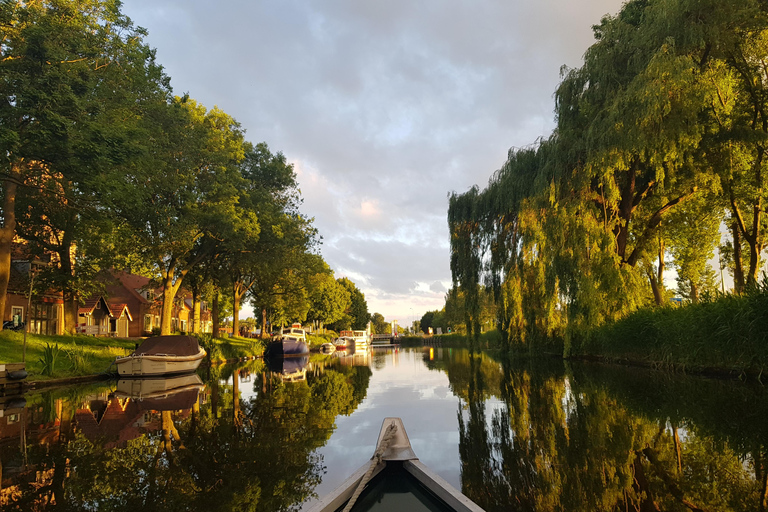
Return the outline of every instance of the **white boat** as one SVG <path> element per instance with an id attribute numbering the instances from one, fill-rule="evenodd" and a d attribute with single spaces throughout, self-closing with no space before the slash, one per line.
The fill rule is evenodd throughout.
<path id="1" fill-rule="evenodd" d="M 323 512 L 383 510 L 446 510 L 460 512 L 484 512 L 480 507 L 421 462 L 413 451 L 401 419 L 389 417 L 384 420 L 373 457 L 331 493 L 314 504 L 308 511 L 313 512 Z"/>
<path id="2" fill-rule="evenodd" d="M 352 331 L 341 331 L 340 337 L 344 337 L 353 340 L 352 342 L 355 347 L 366 348 L 371 345 L 371 340 L 370 336 L 367 331 L 361 330 L 354 330 Z"/>
<path id="3" fill-rule="evenodd" d="M 289 328 L 282 328 L 282 337 L 290 336 L 288 337 L 299 339 L 297 340 L 307 342 L 305 329 L 295 326 L 299 324 L 295 324 L 295 325 Z"/>
<path id="4" fill-rule="evenodd" d="M 334 340 L 334 344 L 337 350 L 344 350 L 354 346 L 355 342 L 354 338 L 350 336 L 341 336 Z"/>
<path id="5" fill-rule="evenodd" d="M 336 347 L 333 343 L 327 342 L 329 343 L 323 343 L 320 348 L 320 352 L 326 354 L 331 354 L 335 352 L 336 348 Z"/>
<path id="6" fill-rule="evenodd" d="M 190 373 L 196 370 L 206 355 L 206 351 L 200 347 L 196 338 L 189 336 L 159 336 L 146 339 L 130 356 L 115 359 L 119 376 L 155 376 L 173 374 Z"/>

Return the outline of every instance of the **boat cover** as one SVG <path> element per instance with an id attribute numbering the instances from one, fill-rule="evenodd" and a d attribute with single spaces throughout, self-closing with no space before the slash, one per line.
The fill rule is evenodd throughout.
<path id="1" fill-rule="evenodd" d="M 147 338 L 138 348 L 134 353 L 136 355 L 159 355 L 192 356 L 198 354 L 200 349 L 197 339 L 193 337 L 189 336 L 167 335 Z"/>
<path id="2" fill-rule="evenodd" d="M 138 405 L 140 410 L 165 411 L 178 411 L 191 409 L 198 400 L 199 389 L 195 388 L 178 391 L 172 391 L 166 396 L 154 398 L 144 398 L 140 400 Z"/>

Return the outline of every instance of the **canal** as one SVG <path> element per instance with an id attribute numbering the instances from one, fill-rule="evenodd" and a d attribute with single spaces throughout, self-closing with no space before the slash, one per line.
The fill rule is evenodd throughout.
<path id="1" fill-rule="evenodd" d="M 425 347 L 365 351 L 266 364 L 260 360 L 201 369 L 198 375 L 147 381 L 117 381 L 52 389 L 3 402 L 0 419 L 0 462 L 2 466 L 1 510 L 238 510 L 268 511 L 299 510 L 330 491 L 370 458 L 384 416 L 401 416 L 418 458 L 488 511 L 703 510 L 766 510 L 768 471 L 768 397 L 763 386 L 664 373 L 652 370 L 591 364 L 570 364 L 555 360 L 503 361 L 488 353 L 451 348 Z"/>

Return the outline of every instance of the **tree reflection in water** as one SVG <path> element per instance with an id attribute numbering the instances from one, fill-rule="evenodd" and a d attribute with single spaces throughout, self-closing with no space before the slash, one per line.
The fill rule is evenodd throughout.
<path id="1" fill-rule="evenodd" d="M 666 374 L 621 368 L 565 368 L 560 364 L 529 363 L 525 366 L 500 365 L 484 355 L 454 350 L 453 356 L 432 364 L 445 369 L 455 392 L 462 398 L 458 416 L 463 492 L 486 510 L 557 511 L 607 511 L 766 510 L 766 449 L 768 409 L 764 391 L 726 382 L 670 376 Z M 501 400 L 503 406 L 489 411 L 485 400 L 492 395 Z"/>
<path id="2" fill-rule="evenodd" d="M 321 458 L 312 452 L 324 444 L 332 433 L 336 415 L 352 413 L 365 395 L 371 372 L 368 367 L 343 367 L 308 373 L 306 381 L 286 383 L 263 369 L 260 362 L 238 369 L 219 367 L 210 369 L 204 394 L 190 411 L 149 411 L 118 432 L 118 437 L 88 436 L 76 421 L 61 423 L 62 433 L 54 443 L 32 445 L 28 462 L 39 477 L 28 483 L 18 482 L 2 494 L 2 510 L 93 510 L 108 511 L 147 510 L 266 511 L 295 510 L 312 494 L 324 471 Z M 254 396 L 248 400 L 240 399 L 240 373 L 253 375 Z M 81 397 L 72 401 L 62 400 L 63 408 L 82 409 L 87 398 Z M 124 411 L 131 401 L 111 398 L 106 405 Z M 51 393 L 37 397 L 42 403 L 51 402 Z M 62 411 L 59 418 L 74 417 L 78 413 Z M 231 376 L 233 384 L 222 384 L 222 378 Z"/>
<path id="3" fill-rule="evenodd" d="M 431 359 L 426 351 L 422 360 L 429 370 L 445 373 L 458 402 L 457 425 L 462 491 L 486 510 L 555 511 L 716 511 L 766 510 L 768 443 L 768 402 L 765 389 L 731 382 L 693 378 L 652 371 L 595 365 L 566 365 L 558 361 L 499 362 L 485 353 L 435 348 Z M 77 388 L 64 398 L 52 391 L 28 398 L 27 467 L 21 460 L 18 437 L 5 442 L 0 428 L 0 453 L 5 477 L 0 495 L 1 510 L 95 510 L 106 511 L 163 510 L 295 510 L 312 495 L 326 468 L 315 449 L 327 443 L 338 415 L 351 414 L 366 396 L 372 373 L 370 367 L 335 366 L 316 361 L 301 373 L 303 380 L 288 383 L 259 364 L 210 368 L 201 398 L 186 410 L 143 410 L 147 402 L 109 397 L 108 390 Z M 383 356 L 371 359 L 385 365 Z"/>

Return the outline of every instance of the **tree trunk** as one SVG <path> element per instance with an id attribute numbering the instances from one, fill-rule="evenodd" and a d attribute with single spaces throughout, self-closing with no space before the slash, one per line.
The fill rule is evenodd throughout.
<path id="1" fill-rule="evenodd" d="M 213 338 L 216 338 L 220 336 L 220 328 L 219 309 L 218 305 L 219 299 L 219 294 L 218 290 L 214 292 L 213 296 L 211 312 L 212 316 L 212 322 Z"/>
<path id="2" fill-rule="evenodd" d="M 193 316 L 192 327 L 192 332 L 198 335 L 201 331 L 201 304 L 198 295 L 197 291 L 193 291 L 193 303 L 192 312 Z"/>
<path id="3" fill-rule="evenodd" d="M 163 303 L 161 313 L 161 335 L 168 335 L 172 334 L 172 328 L 171 323 L 174 306 L 174 302 L 176 294 L 181 284 L 183 277 L 183 273 L 179 275 L 174 284 L 174 266 L 170 264 L 170 268 L 165 273 L 163 277 Z"/>
<path id="4" fill-rule="evenodd" d="M 741 234 L 738 223 L 735 219 L 731 225 L 733 241 L 733 264 L 734 286 L 734 292 L 738 294 L 744 293 L 745 282 L 743 270 L 743 262 L 741 242 Z"/>
<path id="5" fill-rule="evenodd" d="M 692 280 L 690 280 L 690 299 L 692 303 L 698 303 L 699 301 L 698 285 Z"/>
<path id="6" fill-rule="evenodd" d="M 239 315 L 240 305 L 245 292 L 244 288 L 241 282 L 236 281 L 233 286 L 233 335 L 239 335 Z"/>
<path id="7" fill-rule="evenodd" d="M 12 165 L 10 174 L 8 178 L 3 180 L 3 184 L 5 196 L 3 206 L 3 224 L 0 228 L 0 314 L 3 320 L 7 319 L 6 314 L 7 296 L 8 286 L 11 269 L 11 251 L 16 229 L 16 216 L 15 207 L 17 187 L 17 183 L 20 178 L 20 172 L 17 165 Z"/>
<path id="8" fill-rule="evenodd" d="M 261 339 L 265 339 L 269 337 L 269 332 L 267 328 L 267 313 L 266 308 L 262 308 L 262 328 Z"/>
<path id="9" fill-rule="evenodd" d="M 628 179 L 622 191 L 622 196 L 619 205 L 619 216 L 620 220 L 615 229 L 617 248 L 617 255 L 625 262 L 626 250 L 629 236 L 629 232 L 633 210 L 633 201 L 635 193 L 636 175 L 634 166 L 632 166 L 628 172 Z"/>
<path id="10" fill-rule="evenodd" d="M 761 200 L 758 199 L 758 203 L 754 207 L 753 230 L 753 235 L 750 241 L 750 259 L 749 272 L 747 276 L 747 283 L 754 285 L 758 282 L 761 258 L 761 254 L 763 249 L 763 244 L 761 240 L 761 226 L 760 226 L 762 214 L 761 205 Z"/>

